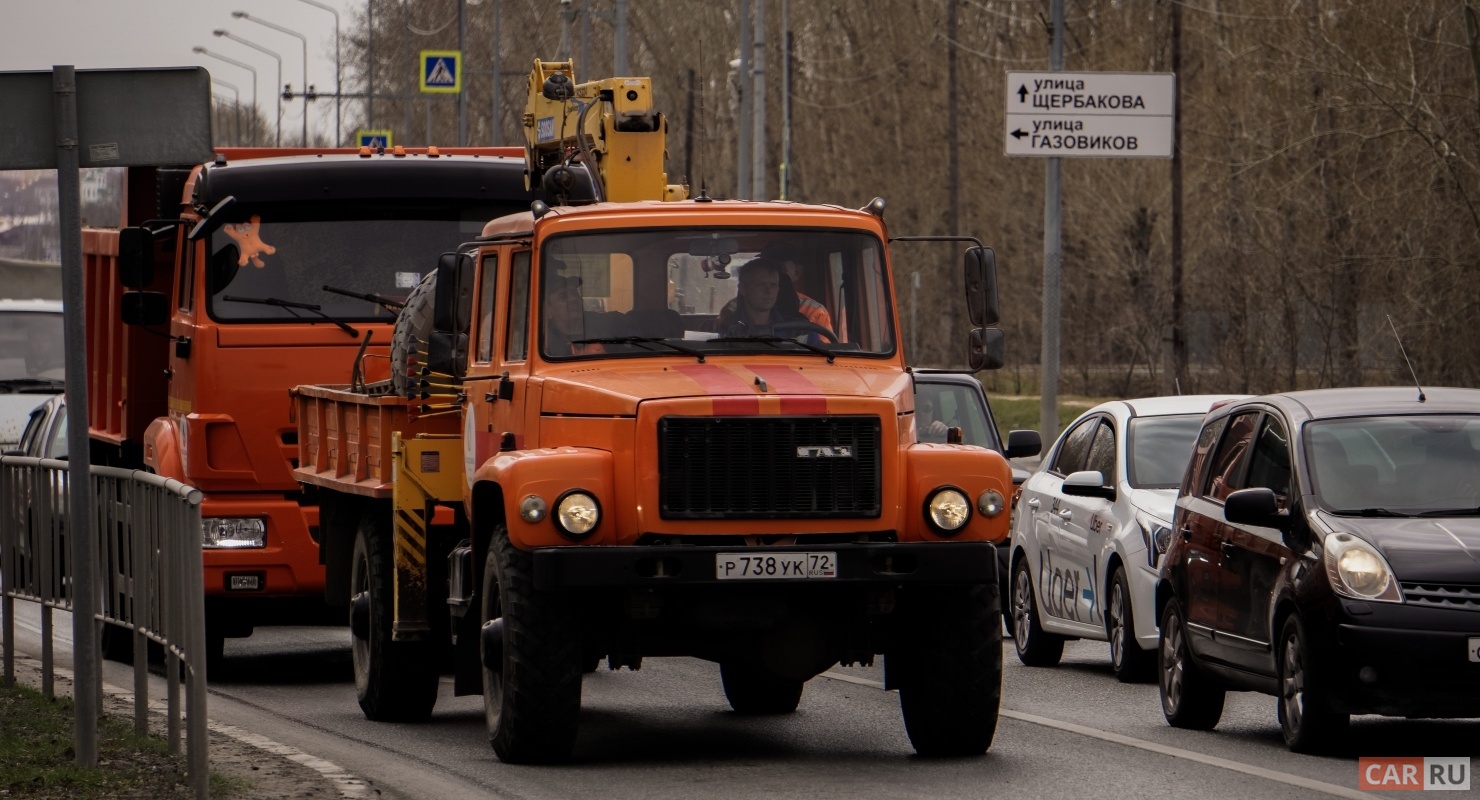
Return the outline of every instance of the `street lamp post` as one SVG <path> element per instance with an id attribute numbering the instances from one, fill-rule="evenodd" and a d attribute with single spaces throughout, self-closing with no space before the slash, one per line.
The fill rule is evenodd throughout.
<path id="1" fill-rule="evenodd" d="M 191 50 L 197 54 L 213 58 L 247 70 L 251 72 L 253 81 L 252 88 L 253 111 L 252 116 L 252 134 L 251 145 L 255 147 L 258 143 L 257 138 L 257 72 L 254 67 L 246 63 L 209 51 L 204 46 L 195 46 Z"/>
<path id="2" fill-rule="evenodd" d="M 302 52 L 303 81 L 301 89 L 304 105 L 304 111 L 302 125 L 301 146 L 305 147 L 309 146 L 308 137 L 308 127 L 309 105 L 307 73 L 308 55 L 308 45 L 307 38 L 302 34 L 287 28 L 251 15 L 244 11 L 232 11 L 232 17 L 253 22 L 276 31 L 293 36 L 301 40 Z"/>
<path id="3" fill-rule="evenodd" d="M 234 100 L 233 100 L 235 123 L 235 134 L 233 138 L 236 144 L 240 144 L 241 138 L 240 92 L 238 88 L 231 84 L 220 79 L 212 78 L 213 85 L 218 85 L 224 88 L 229 89 L 233 92 Z"/>
<path id="4" fill-rule="evenodd" d="M 282 60 L 280 55 L 269 49 L 250 41 L 237 36 L 223 29 L 218 29 L 212 32 L 214 36 L 227 38 L 257 50 L 273 57 L 277 63 L 277 86 L 282 87 Z M 281 147 L 281 125 L 282 97 L 281 90 L 277 90 L 277 99 L 275 147 Z"/>
<path id="5" fill-rule="evenodd" d="M 341 77 L 340 54 L 340 37 L 339 16 L 336 9 L 316 0 L 299 0 L 302 2 L 329 12 L 333 15 L 335 30 L 335 77 L 336 81 L 335 116 L 335 147 L 340 146 L 344 143 L 341 134 L 341 98 L 343 91 Z"/>

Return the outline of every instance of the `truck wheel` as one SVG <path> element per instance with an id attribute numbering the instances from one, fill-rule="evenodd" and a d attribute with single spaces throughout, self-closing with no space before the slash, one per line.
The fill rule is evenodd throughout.
<path id="1" fill-rule="evenodd" d="M 1159 691 L 1165 719 L 1173 727 L 1195 730 L 1211 730 L 1217 725 L 1222 715 L 1225 698 L 1225 689 L 1200 670 L 1190 653 L 1181 611 L 1177 601 L 1174 599 L 1166 604 L 1161 621 L 1159 656 Z"/>
<path id="2" fill-rule="evenodd" d="M 1044 631 L 1039 624 L 1038 615 L 1028 562 L 1025 556 L 1016 563 L 1012 575 L 1012 609 L 1015 651 L 1023 665 L 1038 667 L 1056 666 L 1062 658 L 1064 638 Z"/>
<path id="3" fill-rule="evenodd" d="M 746 715 L 788 714 L 796 710 L 805 685 L 804 681 L 792 681 L 778 678 L 758 667 L 744 661 L 727 661 L 721 663 L 721 678 L 726 698 L 735 712 Z"/>
<path id="4" fill-rule="evenodd" d="M 907 733 L 918 755 L 932 757 L 981 755 L 991 746 L 998 718 L 1003 670 L 1000 601 L 996 586 L 976 585 L 968 587 L 936 590 L 916 597 L 904 621 L 911 670 L 907 670 L 908 679 L 900 686 L 900 704 Z"/>
<path id="5" fill-rule="evenodd" d="M 1106 631 L 1111 651 L 1112 666 L 1119 681 L 1125 683 L 1139 683 L 1155 673 L 1156 652 L 1142 649 L 1137 639 L 1128 577 L 1124 568 L 1118 566 L 1112 578 L 1110 601 L 1105 616 Z"/>
<path id="6" fill-rule="evenodd" d="M 351 565 L 350 590 L 352 645 L 351 651 L 358 702 L 367 719 L 378 721 L 422 721 L 429 717 L 435 703 L 439 678 L 433 646 L 426 642 L 392 642 L 393 602 L 392 535 L 389 508 L 371 508 L 363 513 L 357 529 Z"/>
<path id="7" fill-rule="evenodd" d="M 581 633 L 576 614 L 563 596 L 534 589 L 531 555 L 512 546 L 503 525 L 494 529 L 482 580 L 482 648 L 485 715 L 490 742 L 497 756 L 506 763 L 528 764 L 561 762 L 569 757 L 577 735 L 584 659 Z"/>
<path id="8" fill-rule="evenodd" d="M 408 364 L 412 350 L 424 349 L 424 345 L 419 346 L 417 341 L 424 342 L 428 340 L 432 332 L 436 279 L 436 270 L 424 276 L 407 298 L 405 307 L 401 310 L 395 321 L 390 348 L 391 378 L 393 390 L 403 397 L 408 384 Z"/>

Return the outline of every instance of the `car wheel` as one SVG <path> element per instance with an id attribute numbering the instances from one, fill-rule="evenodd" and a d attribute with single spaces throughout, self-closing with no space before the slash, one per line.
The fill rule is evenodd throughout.
<path id="1" fill-rule="evenodd" d="M 1162 709 L 1167 722 L 1173 727 L 1197 730 L 1210 730 L 1218 724 L 1224 708 L 1225 690 L 1201 671 L 1191 656 L 1182 614 L 1177 603 L 1174 599 L 1166 605 L 1161 622 L 1159 656 L 1159 686 Z"/>
<path id="2" fill-rule="evenodd" d="M 1032 586 L 1030 568 L 1026 559 L 1018 560 L 1013 570 L 1012 587 L 1012 624 L 1015 649 L 1019 660 L 1027 666 L 1048 667 L 1057 665 L 1061 661 L 1065 639 L 1043 631 L 1038 621 L 1038 612 Z"/>
<path id="3" fill-rule="evenodd" d="M 779 678 L 747 662 L 739 661 L 726 661 L 721 663 L 721 675 L 724 692 L 732 708 L 739 714 L 752 715 L 786 714 L 795 712 L 802 694 L 805 682 Z"/>
<path id="4" fill-rule="evenodd" d="M 1110 597 L 1105 616 L 1106 629 L 1111 652 L 1112 666 L 1117 677 L 1122 683 L 1138 683 L 1147 680 L 1155 672 L 1156 650 L 1144 650 L 1137 639 L 1128 576 L 1124 568 L 1118 565 L 1112 577 Z"/>
<path id="5" fill-rule="evenodd" d="M 1349 726 L 1350 716 L 1333 710 L 1316 673 L 1311 668 L 1308 640 L 1297 616 L 1291 615 L 1285 622 L 1282 630 L 1279 657 L 1280 694 L 1277 709 L 1284 739 L 1290 750 L 1300 753 L 1315 753 L 1338 747 Z"/>

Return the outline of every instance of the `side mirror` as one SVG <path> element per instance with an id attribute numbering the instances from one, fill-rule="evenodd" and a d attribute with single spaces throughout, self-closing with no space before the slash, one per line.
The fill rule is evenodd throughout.
<path id="1" fill-rule="evenodd" d="M 165 324 L 170 320 L 171 312 L 168 295 L 160 292 L 140 291 L 124 292 L 121 298 L 120 316 L 124 324 L 139 326 L 156 326 Z"/>
<path id="2" fill-rule="evenodd" d="M 972 325 L 978 327 L 996 325 L 1000 319 L 1000 308 L 997 288 L 995 254 L 991 248 L 977 247 L 966 250 L 964 270 L 966 297 L 969 316 Z"/>
<path id="3" fill-rule="evenodd" d="M 233 208 L 237 202 L 234 196 L 227 196 L 217 203 L 208 213 L 206 217 L 196 224 L 188 234 L 188 240 L 194 242 L 217 230 L 225 224 L 228 214 Z"/>
<path id="4" fill-rule="evenodd" d="M 142 227 L 126 227 L 119 230 L 118 257 L 119 282 L 127 289 L 142 289 L 148 287 L 154 280 L 154 241 L 152 232 Z"/>
<path id="5" fill-rule="evenodd" d="M 435 330 L 431 335 L 428 343 L 427 366 L 432 372 L 461 378 L 466 372 L 468 348 L 468 336 L 464 333 L 452 333 Z"/>
<path id="6" fill-rule="evenodd" d="M 1008 435 L 1004 456 L 1010 459 L 1037 456 L 1042 450 L 1041 436 L 1037 430 L 1011 430 Z"/>
<path id="7" fill-rule="evenodd" d="M 1099 498 L 1112 501 L 1116 500 L 1116 491 L 1114 487 L 1105 485 L 1104 476 L 1097 470 L 1087 470 L 1073 473 L 1066 477 L 1062 486 L 1063 494 L 1073 496 Z"/>
<path id="8" fill-rule="evenodd" d="M 970 369 L 974 372 L 986 369 L 1000 369 L 1005 363 L 1005 334 L 1000 328 L 983 328 L 977 327 L 970 332 L 968 342 L 968 361 Z"/>
<path id="9" fill-rule="evenodd" d="M 469 330 L 472 304 L 473 262 L 471 256 L 465 253 L 445 253 L 440 256 L 438 264 L 432 328 L 437 332 L 465 334 Z"/>
<path id="10" fill-rule="evenodd" d="M 1274 492 L 1267 488 L 1251 488 L 1233 492 L 1224 500 L 1224 514 L 1226 521 L 1230 523 L 1278 529 L 1283 532 L 1290 529 L 1291 519 L 1289 512 L 1279 510 Z"/>

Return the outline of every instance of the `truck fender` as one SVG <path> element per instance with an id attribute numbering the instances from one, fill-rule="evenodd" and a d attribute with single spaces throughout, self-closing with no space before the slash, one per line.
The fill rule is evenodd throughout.
<path id="1" fill-rule="evenodd" d="M 473 475 L 474 498 L 480 497 L 480 488 L 487 484 L 497 485 L 503 503 L 503 517 L 511 542 L 520 549 L 574 544 L 605 544 L 617 541 L 612 453 L 607 451 L 581 447 L 558 447 L 506 452 L 499 453 L 477 468 Z M 596 499 L 602 513 L 596 527 L 591 533 L 577 539 L 565 534 L 554 521 L 558 501 L 571 490 L 584 491 Z M 521 503 L 530 496 L 539 497 L 546 510 L 538 522 L 528 522 L 520 514 Z M 477 517 L 475 508 L 474 525 L 481 535 L 486 534 L 487 522 Z"/>
<path id="2" fill-rule="evenodd" d="M 905 452 L 907 474 L 906 509 L 906 539 L 917 541 L 942 538 L 925 520 L 925 505 L 937 489 L 948 486 L 956 488 L 966 495 L 971 508 L 971 516 L 964 529 L 949 538 L 956 540 L 985 540 L 1004 543 L 1009 535 L 1010 503 L 1014 489 L 1010 464 L 999 453 L 975 446 L 921 443 L 910 446 Z M 1002 496 L 1002 508 L 995 517 L 989 518 L 978 510 L 978 500 L 988 488 L 996 491 Z"/>
<path id="3" fill-rule="evenodd" d="M 178 430 L 171 420 L 165 417 L 160 417 L 152 421 L 146 429 L 143 438 L 143 461 L 146 466 L 158 475 L 186 482 L 182 456 L 179 446 Z"/>

